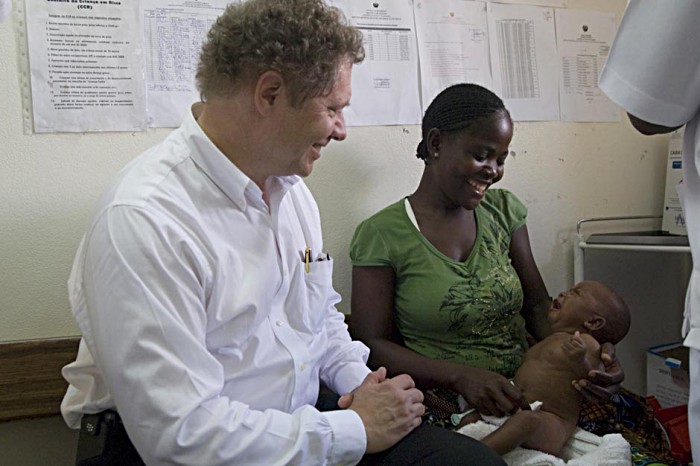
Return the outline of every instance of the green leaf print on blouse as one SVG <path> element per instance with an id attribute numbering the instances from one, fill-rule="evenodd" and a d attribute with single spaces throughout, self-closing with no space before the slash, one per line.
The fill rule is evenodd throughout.
<path id="1" fill-rule="evenodd" d="M 486 335 L 505 332 L 512 333 L 512 321 L 514 316 L 519 313 L 522 302 L 522 289 L 517 274 L 511 265 L 508 254 L 509 246 L 509 237 L 507 232 L 494 221 L 482 226 L 491 230 L 482 236 L 479 254 L 483 259 L 480 265 L 489 265 L 475 270 L 465 270 L 464 280 L 458 281 L 451 285 L 440 307 L 440 312 L 449 312 L 449 324 L 448 331 L 468 335 Z"/>

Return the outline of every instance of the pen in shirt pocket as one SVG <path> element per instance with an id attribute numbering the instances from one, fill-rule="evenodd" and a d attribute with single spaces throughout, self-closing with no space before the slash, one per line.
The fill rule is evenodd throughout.
<path id="1" fill-rule="evenodd" d="M 317 256 L 315 260 L 312 259 L 312 255 L 311 248 L 307 247 L 304 252 L 304 256 L 303 260 L 306 273 L 310 273 L 310 263 L 315 261 L 317 262 L 330 260 L 330 255 L 327 253 L 321 253 Z"/>

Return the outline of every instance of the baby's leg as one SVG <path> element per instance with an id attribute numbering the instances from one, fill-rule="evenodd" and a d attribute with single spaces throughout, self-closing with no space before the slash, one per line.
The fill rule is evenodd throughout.
<path id="1" fill-rule="evenodd" d="M 576 425 L 572 425 L 561 418 L 551 413 L 540 410 L 538 411 L 520 411 L 515 414 L 496 430 L 485 437 L 482 442 L 489 446 L 501 455 L 510 451 L 519 446 L 538 450 L 557 456 L 566 441 L 576 429 Z"/>

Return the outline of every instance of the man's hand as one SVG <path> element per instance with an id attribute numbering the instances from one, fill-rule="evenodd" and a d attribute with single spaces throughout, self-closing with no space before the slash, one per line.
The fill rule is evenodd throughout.
<path id="1" fill-rule="evenodd" d="M 385 367 L 369 374 L 360 386 L 351 393 L 343 395 L 338 402 L 339 408 L 348 408 L 357 412 L 364 424 L 367 437 L 367 448 L 366 453 L 376 453 L 391 447 L 415 428 L 419 426 L 425 410 L 422 392 L 415 388 L 415 384 L 412 378 L 405 374 L 387 379 Z"/>
<path id="2" fill-rule="evenodd" d="M 377 371 L 372 372 L 366 376 L 360 387 L 371 384 L 376 384 L 386 380 L 386 370 L 384 367 L 380 367 Z M 347 409 L 352 404 L 354 391 L 349 393 L 348 393 L 341 396 L 338 401 L 338 407 L 341 409 Z"/>
<path id="3" fill-rule="evenodd" d="M 601 347 L 601 352 L 600 356 L 605 366 L 605 372 L 597 370 L 591 370 L 588 374 L 588 378 L 575 381 L 573 385 L 585 398 L 596 403 L 600 403 L 608 400 L 612 394 L 617 392 L 621 383 L 624 379 L 624 372 L 617 359 L 615 353 L 615 346 L 609 343 L 604 343 Z"/>

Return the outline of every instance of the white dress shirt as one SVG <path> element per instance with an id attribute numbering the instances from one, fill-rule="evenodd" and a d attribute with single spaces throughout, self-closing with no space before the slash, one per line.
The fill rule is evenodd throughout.
<path id="1" fill-rule="evenodd" d="M 693 262 L 693 268 L 688 286 L 682 332 L 685 346 L 690 347 L 689 354 L 690 391 L 688 405 L 688 426 L 695 463 L 700 457 L 700 347 L 700 54 L 698 50 L 700 43 L 700 0 L 676 0 L 669 2 L 654 0 L 630 0 L 622 20 L 600 79 L 600 88 L 617 104 L 636 117 L 654 124 L 670 127 L 685 125 L 682 162 L 683 180 L 677 189 L 686 219 L 686 224 Z"/>
<path id="2" fill-rule="evenodd" d="M 693 261 L 693 268 L 688 289 L 683 330 L 686 345 L 700 350 L 700 54 L 697 49 L 700 45 L 700 2 L 696 0 L 677 0 L 671 3 L 654 0 L 630 0 L 601 75 L 599 86 L 611 100 L 633 115 L 648 122 L 669 127 L 685 125 L 682 166 L 683 180 L 678 189 L 684 212 Z"/>
<path id="3" fill-rule="evenodd" d="M 351 409 L 322 413 L 313 408 L 321 380 L 340 395 L 356 388 L 370 371 L 365 364 L 369 349 L 350 339 L 342 314 L 334 308 L 339 299 L 331 284 L 333 260 L 324 255 L 318 208 L 306 185 L 297 177 L 273 178 L 269 184 L 269 209 L 263 200 L 262 191 L 212 144 L 190 114 L 182 126 L 165 140 L 130 163 L 101 198 L 94 219 L 80 245 L 69 281 L 69 295 L 73 312 L 83 336 L 76 361 L 64 368 L 63 374 L 70 385 L 61 407 L 68 426 L 78 428 L 82 414 L 117 407 L 131 440 L 147 464 L 223 465 L 328 464 L 356 464 L 366 449 L 366 435 L 360 417 Z M 307 270 L 303 254 L 308 246 L 312 259 Z"/>

